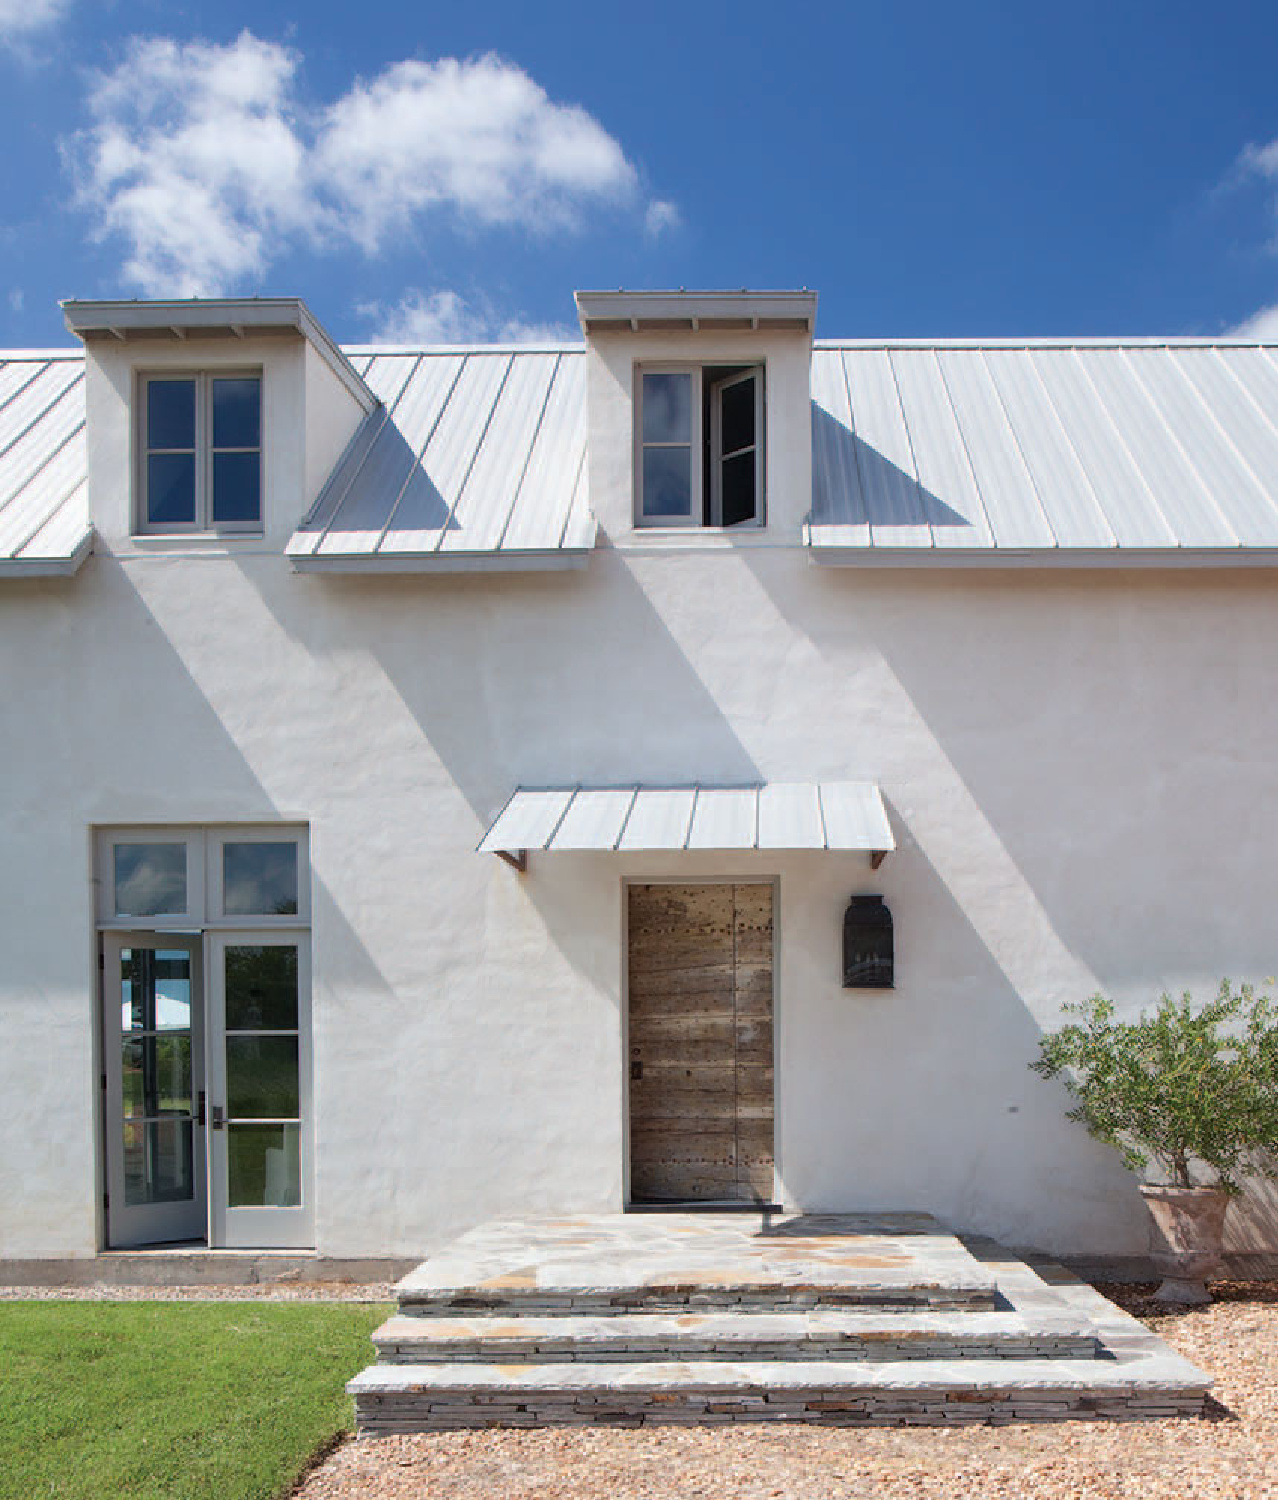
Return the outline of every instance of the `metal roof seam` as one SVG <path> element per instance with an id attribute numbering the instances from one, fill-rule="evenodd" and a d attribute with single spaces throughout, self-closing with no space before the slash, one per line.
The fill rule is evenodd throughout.
<path id="1" fill-rule="evenodd" d="M 1083 481 L 1092 497 L 1098 514 L 1115 547 L 1119 546 L 1119 539 L 1110 517 L 1103 504 L 1071 433 L 1035 361 L 1031 358 L 1028 362 L 1032 377 L 1042 393 L 1045 404 L 1057 426 L 1066 445 L 1073 457 Z"/>
<path id="2" fill-rule="evenodd" d="M 1102 418 L 1109 426 L 1118 445 L 1126 456 L 1138 481 L 1148 496 L 1155 513 L 1161 520 L 1174 549 L 1180 549 L 1182 543 L 1177 531 L 1144 472 L 1122 430 L 1109 408 L 1079 353 L 1079 347 L 1072 347 L 1069 351 L 1083 381 L 1092 394 Z"/>
<path id="3" fill-rule="evenodd" d="M 84 371 L 80 370 L 76 376 L 56 393 L 28 423 L 0 448 L 0 461 L 8 456 L 13 449 L 41 423 L 46 420 L 67 395 L 76 389 L 84 380 Z"/>
<path id="4" fill-rule="evenodd" d="M 536 423 L 533 428 L 516 483 L 512 489 L 511 498 L 497 540 L 494 550 L 501 551 L 518 503 L 542 426 L 555 384 L 559 377 L 563 359 L 562 352 L 557 352 L 552 374 L 543 396 Z"/>
<path id="5" fill-rule="evenodd" d="M 573 503 L 585 469 L 587 454 L 584 446 L 579 457 L 577 469 L 570 493 L 570 503 L 566 509 L 557 540 L 556 546 L 561 548 L 566 545 L 568 530 L 571 523 L 573 511 Z"/>
<path id="6" fill-rule="evenodd" d="M 44 374 L 48 367 L 47 363 L 37 363 L 32 361 L 33 369 L 29 376 L 13 389 L 7 397 L 0 401 L 0 415 L 13 402 L 20 398 L 40 376 Z M 10 364 L 25 363 L 25 361 L 16 361 L 5 359 L 0 368 L 5 368 Z"/>
<path id="7" fill-rule="evenodd" d="M 1006 400 L 988 360 L 986 350 L 979 350 L 978 354 L 982 368 L 992 389 L 1012 444 L 1029 484 L 1044 524 L 1052 540 L 1051 544 L 1054 549 L 1061 546 L 1060 537 L 1034 475 L 1022 442 L 1007 406 Z"/>
<path id="8" fill-rule="evenodd" d="M 432 551 L 438 552 L 450 524 L 454 521 L 463 496 L 499 404 L 512 370 L 515 356 L 511 353 L 505 356 L 506 367 L 497 391 L 486 415 L 482 429 L 471 455 L 464 474 L 442 525 Z"/>
<path id="9" fill-rule="evenodd" d="M 79 492 L 83 488 L 87 488 L 87 479 L 78 479 L 24 537 L 20 544 L 11 548 L 8 555 L 12 558 L 20 558 L 25 551 L 39 535 L 62 510 Z M 92 534 L 91 524 L 87 530 Z"/>
<path id="10" fill-rule="evenodd" d="M 828 827 L 826 822 L 821 784 L 818 780 L 816 784 L 816 800 L 822 840 L 822 847 L 828 850 L 830 848 Z"/>
<path id="11" fill-rule="evenodd" d="M 299 532 L 312 524 L 321 511 L 329 492 L 329 485 L 332 478 L 340 473 L 347 459 L 364 437 L 368 425 L 376 423 L 378 431 L 388 418 L 388 414 L 384 405 L 380 405 L 372 412 L 367 414 L 357 426 L 332 468 L 314 501 L 303 517 L 297 528 Z M 350 483 L 348 479 L 342 498 L 349 491 Z M 334 514 L 340 506 L 340 498 L 334 507 Z M 376 434 L 368 440 L 370 448 Z"/>
<path id="12" fill-rule="evenodd" d="M 614 851 L 619 849 L 632 815 L 638 798 L 639 784 L 635 783 L 632 789 L 631 799 L 622 820 L 612 847 Z"/>
<path id="13" fill-rule="evenodd" d="M 1249 476 L 1271 513 L 1278 514 L 1274 495 L 1226 429 L 1209 400 L 1198 388 L 1187 372 L 1176 359 L 1172 358 L 1170 362 L 1178 377 L 1201 407 L 1226 448 L 1233 456 L 1242 470 Z M 1240 537 L 1240 546 L 1244 544 Z"/>
<path id="14" fill-rule="evenodd" d="M 1192 478 L 1227 532 L 1232 535 L 1235 547 L 1244 545 L 1236 526 L 1220 505 L 1204 477 L 1186 449 L 1177 437 L 1174 425 L 1168 418 L 1149 387 L 1129 358 L 1126 350 L 1119 349 L 1116 356 L 1129 371 L 1137 389 L 1141 392 L 1159 424 L 1167 434 L 1173 447 L 1181 456 Z"/>
<path id="15" fill-rule="evenodd" d="M 936 347 L 930 350 L 950 411 L 950 415 L 957 433 L 971 479 L 975 496 L 979 505 L 992 546 L 996 550 L 1000 547 L 999 539 L 983 492 L 966 433 L 944 367 L 939 358 Z"/>
<path id="16" fill-rule="evenodd" d="M 443 401 L 415 458 L 390 505 L 387 516 L 380 529 L 372 550 L 374 554 L 378 553 L 394 521 L 415 472 L 423 465 L 426 453 L 447 410 L 470 357 L 464 354 L 460 359 Z M 409 377 L 400 393 L 402 397 L 417 374 L 426 355 L 419 356 Z"/>
<path id="17" fill-rule="evenodd" d="M 497 815 L 487 825 L 484 833 L 476 847 L 475 852 L 483 852 L 483 847 L 492 831 L 496 828 L 518 795 L 523 790 L 522 786 L 517 785 L 508 795 Z"/>
<path id="18" fill-rule="evenodd" d="M 694 822 L 701 789 L 700 783 L 694 783 L 692 800 L 690 805 L 687 825 L 685 826 L 682 844 L 678 847 L 688 850 L 692 827 Z"/>
<path id="19" fill-rule="evenodd" d="M 1242 394 L 1256 412 L 1262 422 L 1278 437 L 1278 425 L 1264 408 L 1223 357 L 1222 349 L 1218 347 L 1211 351 L 1228 378 Z M 1260 349 L 1256 352 L 1265 357 L 1268 363 L 1274 363 L 1267 349 Z"/>
<path id="20" fill-rule="evenodd" d="M 558 818 L 541 846 L 543 850 L 547 851 L 551 849 L 558 834 L 568 814 L 582 789 L 578 782 L 573 788 Z"/>
<path id="21" fill-rule="evenodd" d="M 848 402 L 849 428 L 853 438 L 853 462 L 856 472 L 858 493 L 861 501 L 862 518 L 872 545 L 872 528 L 869 523 L 869 498 L 862 469 L 860 454 L 860 444 L 857 433 L 856 410 L 852 397 L 850 376 L 845 359 L 840 351 L 839 365 Z M 848 517 L 848 524 L 859 524 Z"/>
<path id="22" fill-rule="evenodd" d="M 930 540 L 930 547 L 935 548 L 937 544 L 934 524 L 927 519 L 927 508 L 923 500 L 923 489 L 913 435 L 906 412 L 897 370 L 891 356 L 891 350 L 885 352 L 895 391 L 902 424 L 910 456 L 915 493 L 920 515 L 924 518 Z"/>
<path id="23" fill-rule="evenodd" d="M 23 481 L 19 487 L 5 496 L 0 496 L 0 517 L 32 487 L 52 464 L 85 429 L 86 422 L 82 419 L 60 442 L 43 457 L 38 465 Z M 9 555 L 16 556 L 48 523 L 51 518 L 84 481 L 82 476 L 77 475 L 47 513 L 41 516 L 34 528 L 25 536 L 23 541 L 9 550 Z"/>

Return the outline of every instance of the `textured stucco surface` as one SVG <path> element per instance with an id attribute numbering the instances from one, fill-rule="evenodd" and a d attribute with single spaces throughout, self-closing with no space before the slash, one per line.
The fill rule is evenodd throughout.
<path id="1" fill-rule="evenodd" d="M 1278 604 L 1268 572 L 861 572 L 810 567 L 793 523 L 752 545 L 603 546 L 580 575 L 415 577 L 298 577 L 278 553 L 305 507 L 300 344 L 235 356 L 267 367 L 269 525 L 264 540 L 178 547 L 128 541 L 128 369 L 110 365 L 89 376 L 98 553 L 75 579 L 0 587 L 0 765 L 0 1088 L 0 1256 L 91 1255 L 98 1246 L 90 829 L 108 823 L 304 820 L 312 830 L 317 1249 L 326 1256 L 417 1255 L 486 1217 L 618 1209 L 624 1199 L 624 880 L 777 877 L 777 1193 L 803 1210 L 916 1209 L 1018 1245 L 1100 1254 L 1140 1253 L 1146 1240 L 1140 1201 L 1118 1162 L 1063 1119 L 1065 1096 L 1027 1071 L 1040 1032 L 1067 1002 L 1102 988 L 1126 1004 L 1275 971 L 1271 887 Z M 900 848 L 877 873 L 853 854 L 536 855 L 525 877 L 472 849 L 516 783 L 866 779 L 882 784 Z M 840 988 L 839 934 L 848 896 L 883 893 L 897 923 L 897 989 L 858 993 Z M 1265 1205 L 1235 1215 L 1235 1249 L 1278 1241 Z M 618 496 L 593 495 L 602 524 L 617 523 Z M 769 363 L 774 409 L 795 405 Z"/>

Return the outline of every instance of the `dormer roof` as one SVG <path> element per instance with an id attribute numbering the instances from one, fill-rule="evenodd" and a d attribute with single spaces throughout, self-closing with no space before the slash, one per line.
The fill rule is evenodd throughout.
<path id="1" fill-rule="evenodd" d="M 810 291 L 689 291 L 681 289 L 674 291 L 579 291 L 575 295 L 579 321 L 586 336 L 611 332 L 687 332 L 786 331 L 805 332 L 810 339 L 815 329 L 817 294 Z"/>

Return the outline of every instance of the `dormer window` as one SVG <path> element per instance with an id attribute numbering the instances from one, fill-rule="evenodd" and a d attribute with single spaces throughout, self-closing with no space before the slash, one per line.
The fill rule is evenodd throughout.
<path id="1" fill-rule="evenodd" d="M 138 529 L 148 533 L 261 531 L 262 519 L 261 373 L 231 372 L 147 375 L 142 379 Z"/>
<path id="2" fill-rule="evenodd" d="M 764 383 L 762 366 L 644 365 L 637 372 L 635 524 L 641 527 L 694 526 L 724 528 L 764 524 Z"/>

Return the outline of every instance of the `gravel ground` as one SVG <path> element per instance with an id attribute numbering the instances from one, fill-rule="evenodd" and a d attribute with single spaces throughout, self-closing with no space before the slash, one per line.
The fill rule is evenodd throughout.
<path id="1" fill-rule="evenodd" d="M 1278 1495 L 1278 1283 L 1220 1285 L 1213 1306 L 1171 1315 L 1150 1301 L 1151 1287 L 1101 1287 L 1106 1294 L 1146 1321 L 1166 1340 L 1217 1378 L 1216 1404 L 1207 1419 L 1143 1423 L 1098 1423 L 953 1429 L 678 1428 L 460 1432 L 348 1441 L 306 1479 L 296 1500 L 583 1500 L 772 1500 L 887 1500 L 969 1496 L 989 1500 L 1217 1500 L 1269 1500 Z"/>

